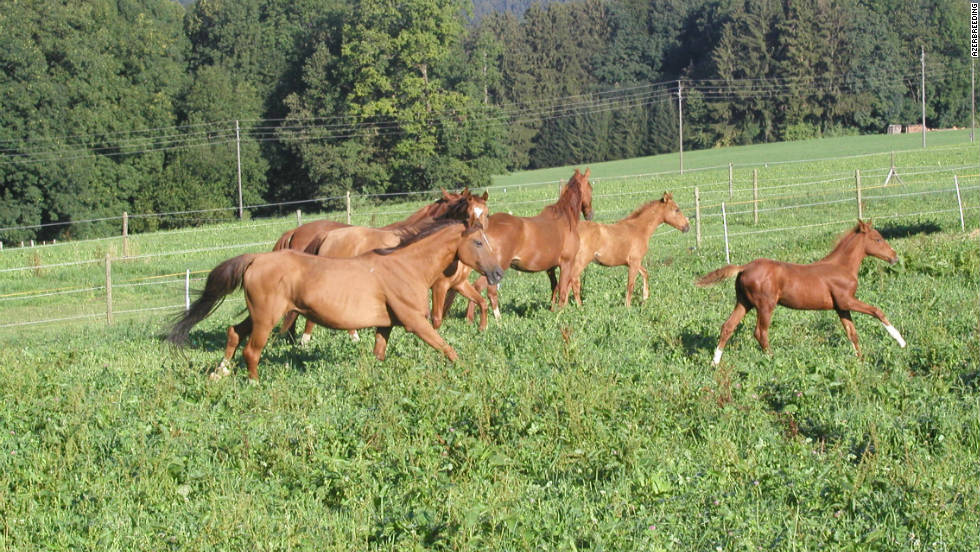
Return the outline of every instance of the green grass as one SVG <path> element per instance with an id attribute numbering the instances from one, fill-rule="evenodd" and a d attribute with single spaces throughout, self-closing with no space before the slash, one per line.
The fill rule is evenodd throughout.
<path id="1" fill-rule="evenodd" d="M 354 344 L 342 333 L 318 329 L 312 346 L 303 350 L 277 339 L 268 346 L 259 367 L 261 384 L 247 384 L 242 370 L 217 384 L 205 376 L 221 356 L 225 326 L 240 319 L 241 297 L 236 295 L 191 333 L 194 347 L 178 353 L 159 342 L 170 310 L 118 315 L 111 327 L 98 317 L 68 323 L 0 327 L 0 549 L 50 549 L 585 550 L 976 550 L 980 432 L 978 321 L 978 209 L 966 211 L 967 232 L 961 232 L 951 180 L 956 173 L 977 206 L 976 147 L 934 148 L 896 155 L 905 184 L 879 188 L 891 159 L 884 156 L 757 167 L 764 201 L 757 226 L 751 215 L 751 167 L 737 167 L 734 197 L 728 197 L 727 160 L 718 170 L 634 178 L 616 178 L 655 170 L 593 165 L 599 218 L 608 221 L 670 189 L 691 216 L 694 185 L 702 191 L 702 246 L 695 248 L 695 236 L 661 227 L 647 256 L 652 298 L 624 308 L 625 269 L 588 268 L 583 285 L 586 305 L 550 312 L 546 276 L 508 271 L 501 290 L 503 317 L 482 334 L 461 320 L 463 303 L 457 302 L 440 333 L 460 352 L 455 366 L 413 336 L 396 329 L 384 364 L 373 360 L 370 339 Z M 719 203 L 728 202 L 733 263 L 763 256 L 804 263 L 822 257 L 855 217 L 853 170 L 862 170 L 867 212 L 903 259 L 894 266 L 869 258 L 861 269 L 858 297 L 883 309 L 910 344 L 901 350 L 874 318 L 854 316 L 865 357 L 857 360 L 834 313 L 776 310 L 770 335 L 774 355 L 761 354 L 752 336 L 753 316 L 737 331 L 718 370 L 708 366 L 718 333 L 734 302 L 731 282 L 704 290 L 693 287 L 693 278 L 725 263 Z M 182 303 L 184 270 L 205 271 L 250 243 L 270 244 L 296 217 L 131 237 L 133 260 L 113 262 L 113 283 L 166 281 L 158 285 L 113 289 L 117 311 Z M 94 264 L 0 273 L 0 296 L 40 289 L 99 286 L 105 267 Z M 95 291 L 0 302 L 3 322 L 103 312 L 104 293 Z M 118 239 L 2 252 L 0 268 L 101 259 L 122 247 Z M 804 155 L 834 157 L 817 142 L 685 154 L 693 166 L 703 154 L 745 163 Z M 529 214 L 555 197 L 555 185 L 491 190 L 491 208 Z M 838 156 L 860 152 L 849 138 L 831 142 Z M 536 174 L 503 184 L 544 181 Z M 163 255 L 218 246 L 229 249 Z"/>

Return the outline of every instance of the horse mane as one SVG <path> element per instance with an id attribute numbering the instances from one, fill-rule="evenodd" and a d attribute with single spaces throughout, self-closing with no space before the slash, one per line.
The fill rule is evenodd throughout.
<path id="1" fill-rule="evenodd" d="M 642 204 L 622 220 L 628 220 L 638 218 L 656 203 L 663 203 L 662 199 L 655 199 Z"/>
<path id="2" fill-rule="evenodd" d="M 556 210 L 561 215 L 565 215 L 571 226 L 577 224 L 578 216 L 578 211 L 581 207 L 582 199 L 582 193 L 581 184 L 577 174 L 570 179 L 563 192 L 556 203 L 548 207 Z"/>
<path id="3" fill-rule="evenodd" d="M 838 237 L 832 248 L 830 253 L 827 255 L 828 257 L 832 255 L 845 247 L 853 238 L 859 234 L 860 224 L 858 224 Z"/>
<path id="4" fill-rule="evenodd" d="M 446 227 L 457 224 L 465 226 L 464 222 L 459 220 L 439 218 L 432 221 L 419 227 L 395 230 L 399 238 L 399 242 L 395 246 L 384 248 L 374 249 L 373 253 L 380 255 L 387 255 L 420 241 Z"/>

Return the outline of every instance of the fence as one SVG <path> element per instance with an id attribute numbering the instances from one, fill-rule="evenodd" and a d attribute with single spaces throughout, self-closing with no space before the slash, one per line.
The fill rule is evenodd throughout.
<path id="1" fill-rule="evenodd" d="M 694 238 L 686 238 L 672 229 L 661 229 L 654 235 L 654 250 L 695 247 L 707 255 L 746 260 L 758 255 L 758 251 L 739 249 L 749 235 L 782 234 L 781 241 L 805 237 L 809 231 L 837 233 L 860 217 L 874 217 L 877 221 L 928 217 L 955 229 L 975 228 L 978 220 L 980 180 L 976 165 L 957 155 L 949 165 L 871 166 L 865 155 L 818 160 L 824 163 L 820 175 L 811 170 L 814 160 L 746 165 L 727 165 L 679 172 L 643 174 L 593 179 L 596 220 L 611 221 L 623 217 L 644 201 L 658 199 L 663 191 L 670 190 L 695 228 Z M 252 220 L 147 234 L 128 234 L 123 214 L 121 233 L 116 236 L 2 250 L 0 259 L 0 330 L 16 331 L 20 327 L 104 319 L 108 324 L 126 315 L 151 319 L 187 307 L 191 291 L 219 261 L 240 253 L 268 251 L 281 232 L 314 218 L 298 210 L 294 216 L 265 220 Z M 492 210 L 530 216 L 554 201 L 563 181 L 541 181 L 489 187 Z M 405 217 L 435 195 L 435 192 L 402 194 L 414 201 L 389 208 L 357 209 L 364 197 L 345 198 L 346 210 L 329 215 L 334 219 L 375 226 Z"/>

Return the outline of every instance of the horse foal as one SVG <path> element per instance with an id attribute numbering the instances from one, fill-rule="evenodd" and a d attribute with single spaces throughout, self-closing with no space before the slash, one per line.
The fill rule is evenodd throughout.
<path id="1" fill-rule="evenodd" d="M 865 256 L 874 256 L 893 264 L 898 261 L 896 253 L 871 224 L 859 220 L 857 226 L 842 236 L 830 254 L 816 262 L 804 265 L 787 263 L 766 259 L 757 259 L 745 265 L 727 265 L 696 280 L 696 286 L 704 287 L 716 284 L 725 279 L 735 276 L 736 306 L 726 322 L 722 325 L 720 338 L 711 363 L 716 366 L 720 363 L 724 347 L 738 325 L 749 310 L 755 308 L 757 312 L 757 324 L 753 335 L 765 352 L 770 353 L 768 334 L 772 313 L 777 305 L 806 310 L 835 310 L 857 355 L 861 356 L 857 333 L 850 316 L 851 310 L 873 316 L 880 320 L 890 335 L 904 348 L 906 342 L 880 309 L 855 298 L 858 270 Z"/>

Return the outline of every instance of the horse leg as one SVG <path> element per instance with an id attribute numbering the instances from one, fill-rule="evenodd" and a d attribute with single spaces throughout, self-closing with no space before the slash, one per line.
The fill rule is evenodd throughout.
<path id="1" fill-rule="evenodd" d="M 391 325 L 386 327 L 376 327 L 374 354 L 379 361 L 384 361 L 386 356 L 386 351 L 387 343 L 392 329 Z"/>
<path id="2" fill-rule="evenodd" d="M 558 265 L 560 270 L 558 284 L 558 307 L 561 308 L 567 304 L 571 286 L 574 257 L 571 260 L 562 265 Z"/>
<path id="3" fill-rule="evenodd" d="M 455 362 L 458 358 L 456 351 L 447 342 L 443 340 L 439 334 L 432 326 L 426 318 L 409 305 L 405 305 L 406 308 L 396 310 L 392 308 L 397 317 L 402 323 L 406 331 L 414 334 L 431 346 L 442 353 L 451 361 Z"/>
<path id="4" fill-rule="evenodd" d="M 480 317 L 479 330 L 483 331 L 486 329 L 488 321 L 488 306 L 487 302 L 473 286 L 468 281 L 464 280 L 449 290 L 454 296 L 457 291 L 471 302 L 475 302 L 479 307 L 481 313 Z M 438 329 L 434 322 L 433 328 Z"/>
<path id="5" fill-rule="evenodd" d="M 254 324 L 252 335 L 249 340 L 244 349 L 243 354 L 248 370 L 248 375 L 251 380 L 258 381 L 258 376 L 257 367 L 261 352 L 266 344 L 269 336 L 275 324 L 262 321 Z"/>
<path id="6" fill-rule="evenodd" d="M 858 336 L 849 311 L 840 309 L 836 309 L 836 311 L 847 335 L 852 344 L 857 356 L 861 358 L 861 352 L 858 343 Z"/>
<path id="7" fill-rule="evenodd" d="M 724 348 L 734 331 L 747 313 L 752 307 L 750 303 L 739 298 L 733 311 L 721 328 L 721 332 L 718 344 L 715 350 L 712 365 L 715 366 L 719 365 L 723 352 Z"/>
<path id="8" fill-rule="evenodd" d="M 582 306 L 581 291 L 581 275 L 580 275 L 574 279 L 571 284 L 573 293 L 577 304 L 580 308 Z"/>
<path id="9" fill-rule="evenodd" d="M 643 289 L 642 294 L 642 301 L 646 301 L 649 297 L 648 278 L 648 273 L 642 263 L 642 258 L 638 266 L 638 270 L 642 278 Z"/>
<path id="10" fill-rule="evenodd" d="M 315 326 L 313 322 L 307 319 L 305 326 L 304 331 L 300 339 L 300 345 L 305 346 L 309 344 L 312 339 L 312 332 Z"/>
<path id="11" fill-rule="evenodd" d="M 771 354 L 768 336 L 768 332 L 775 304 L 763 304 L 757 306 L 757 324 L 754 333 L 756 339 L 765 353 Z"/>
<path id="12" fill-rule="evenodd" d="M 297 311 L 290 311 L 286 315 L 281 324 L 279 332 L 280 336 L 286 336 L 293 342 L 295 342 L 295 334 L 294 336 L 295 324 L 299 315 Z"/>
<path id="13" fill-rule="evenodd" d="M 449 294 L 451 281 L 441 276 L 434 284 L 431 289 L 432 300 L 431 319 L 433 327 L 438 329 L 442 323 L 444 314 L 448 311 L 450 303 L 446 304 L 450 300 Z"/>
<path id="14" fill-rule="evenodd" d="M 633 291 L 635 284 L 635 280 L 638 273 L 639 272 L 636 265 L 630 262 L 628 269 L 628 276 L 626 292 L 626 299 L 625 304 L 628 309 L 631 305 L 631 299 Z"/>
<path id="15" fill-rule="evenodd" d="M 493 313 L 495 317 L 498 321 L 501 317 L 499 306 L 498 284 L 492 286 L 488 286 L 486 290 L 487 298 Z"/>
<path id="16" fill-rule="evenodd" d="M 553 267 L 549 269 L 548 268 L 547 272 L 549 279 L 552 292 L 551 299 L 551 304 L 553 308 L 558 297 L 558 283 L 559 281 L 555 273 L 556 269 Z"/>
<path id="17" fill-rule="evenodd" d="M 838 308 L 854 311 L 870 315 L 876 317 L 884 326 L 889 335 L 894 338 L 901 348 L 906 347 L 906 342 L 896 328 L 892 326 L 882 311 L 876 307 L 858 300 L 852 296 L 841 298 L 835 298 Z"/>
<path id="18" fill-rule="evenodd" d="M 482 293 L 484 290 L 488 290 L 487 293 L 488 299 L 490 298 L 489 285 L 486 277 L 481 275 L 472 284 L 474 288 L 478 293 Z M 476 304 L 474 301 L 470 300 L 467 307 L 466 314 L 466 319 L 471 322 L 474 320 L 474 313 Z M 498 314 L 496 318 L 500 318 Z"/>
<path id="19" fill-rule="evenodd" d="M 230 368 L 232 359 L 242 339 L 247 339 L 252 331 L 252 319 L 250 315 L 240 323 L 234 326 L 230 326 L 227 331 L 227 339 L 224 357 L 210 376 L 211 379 L 216 380 L 231 374 Z"/>

